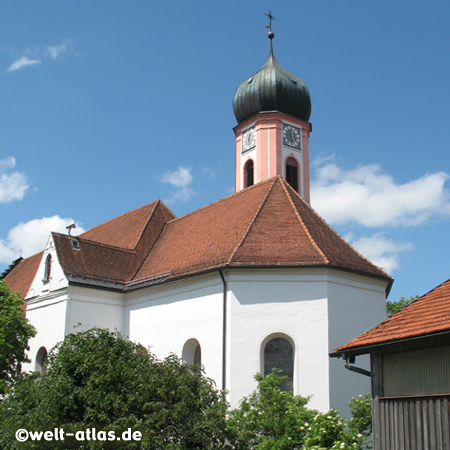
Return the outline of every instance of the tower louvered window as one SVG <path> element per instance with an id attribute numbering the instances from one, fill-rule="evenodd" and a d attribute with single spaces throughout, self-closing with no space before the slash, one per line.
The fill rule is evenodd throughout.
<path id="1" fill-rule="evenodd" d="M 286 181 L 291 185 L 294 190 L 298 192 L 298 163 L 292 158 L 288 158 L 286 162 Z"/>
<path id="2" fill-rule="evenodd" d="M 254 182 L 254 164 L 252 160 L 250 160 L 246 163 L 245 168 L 245 187 L 253 186 Z"/>

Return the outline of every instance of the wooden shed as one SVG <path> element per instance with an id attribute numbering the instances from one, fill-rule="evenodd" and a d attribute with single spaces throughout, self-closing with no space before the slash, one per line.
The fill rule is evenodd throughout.
<path id="1" fill-rule="evenodd" d="M 448 280 L 390 317 L 345 345 L 337 348 L 329 356 L 343 358 L 344 364 L 347 368 L 371 377 L 373 405 L 373 437 L 375 450 L 450 449 L 450 280 Z M 371 362 L 371 372 L 354 366 L 356 355 L 370 354 Z"/>

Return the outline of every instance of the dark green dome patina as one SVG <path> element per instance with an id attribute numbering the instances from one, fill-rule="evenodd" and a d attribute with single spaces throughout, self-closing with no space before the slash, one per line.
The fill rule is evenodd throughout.
<path id="1" fill-rule="evenodd" d="M 270 54 L 264 66 L 255 74 L 244 81 L 238 88 L 234 96 L 233 103 L 233 109 L 238 124 L 261 112 L 272 111 L 277 111 L 308 122 L 311 111 L 311 102 L 308 88 L 304 82 L 298 77 L 282 68 L 273 55 L 272 40 L 271 41 Z"/>

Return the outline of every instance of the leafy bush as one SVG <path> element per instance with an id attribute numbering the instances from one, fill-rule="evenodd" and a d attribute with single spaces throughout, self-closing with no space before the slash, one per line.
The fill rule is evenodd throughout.
<path id="1" fill-rule="evenodd" d="M 125 339 L 118 333 L 100 329 L 94 329 L 68 336 L 49 353 L 47 373 L 24 376 L 17 384 L 14 391 L 3 400 L 0 409 L 0 448 L 5 449 L 23 448 L 28 449 L 42 448 L 42 443 L 28 441 L 18 446 L 13 433 L 19 428 L 31 430 L 52 430 L 56 427 L 69 431 L 76 431 L 94 427 L 98 430 L 114 431 L 118 435 L 129 428 L 140 431 L 143 435 L 140 442 L 120 442 L 119 449 L 216 449 L 221 447 L 224 439 L 226 403 L 221 393 L 215 389 L 213 382 L 204 376 L 200 368 L 184 364 L 175 356 L 171 356 L 160 362 L 144 348 Z M 80 442 L 65 441 L 46 442 L 45 448 L 80 448 Z M 114 442 L 91 441 L 83 442 L 85 449 L 114 448 Z"/>
<path id="2" fill-rule="evenodd" d="M 36 449 L 45 448 L 99 450 L 105 448 L 167 450 L 181 449 L 248 450 L 297 450 L 360 449 L 371 430 L 370 396 L 359 397 L 350 403 L 354 416 L 347 424 L 334 410 L 324 414 L 307 408 L 308 399 L 280 390 L 284 379 L 279 369 L 264 377 L 257 373 L 257 390 L 243 399 L 239 407 L 227 413 L 227 405 L 221 393 L 199 367 L 183 364 L 181 360 L 173 355 L 161 361 L 141 346 L 125 339 L 118 333 L 100 329 L 93 329 L 68 336 L 50 352 L 46 372 L 23 375 L 0 404 L 0 446 L 1 450 Z M 15 431 L 20 428 L 35 431 L 53 430 L 56 426 L 70 432 L 94 428 L 118 435 L 129 428 L 142 433 L 142 440 L 124 442 L 86 441 L 82 443 L 76 441 L 26 442 L 20 444 L 15 439 Z"/>
<path id="3" fill-rule="evenodd" d="M 327 413 L 321 413 L 306 407 L 308 399 L 282 391 L 280 387 L 285 377 L 281 376 L 281 370 L 276 369 L 265 378 L 259 374 L 254 378 L 259 382 L 256 391 L 249 396 L 244 398 L 238 408 L 230 412 L 227 424 L 227 428 L 235 440 L 232 444 L 232 448 L 238 450 L 298 450 L 359 449 L 366 439 L 364 435 L 360 432 L 359 421 L 348 427 L 346 421 L 342 419 L 336 411 L 332 410 Z"/>

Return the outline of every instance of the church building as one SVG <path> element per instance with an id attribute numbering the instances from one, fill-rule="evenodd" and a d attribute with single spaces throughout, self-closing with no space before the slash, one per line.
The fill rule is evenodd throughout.
<path id="1" fill-rule="evenodd" d="M 288 376 L 283 388 L 304 396 L 312 396 L 309 405 L 322 411 L 332 408 L 343 410 L 351 397 L 370 390 L 369 379 L 346 371 L 341 362 L 328 357 L 328 352 L 370 328 L 386 317 L 385 300 L 392 283 L 390 276 L 362 256 L 331 228 L 310 206 L 308 143 L 311 130 L 310 118 L 311 102 L 308 88 L 301 79 L 285 70 L 275 59 L 270 31 L 270 53 L 263 67 L 239 86 L 234 97 L 236 153 L 235 193 L 181 217 L 176 217 L 162 201 L 157 200 L 99 225 L 76 237 L 52 232 L 42 252 L 29 258 L 16 260 L 4 274 L 5 283 L 24 298 L 27 316 L 38 332 L 30 342 L 28 370 L 45 370 L 46 353 L 69 333 L 93 327 L 116 329 L 133 341 L 140 343 L 161 359 L 174 352 L 189 363 L 203 365 L 207 376 L 215 380 L 218 388 L 227 390 L 231 407 L 236 407 L 243 396 L 250 394 L 257 387 L 253 376 L 258 372 L 266 374 L 277 366 Z"/>

